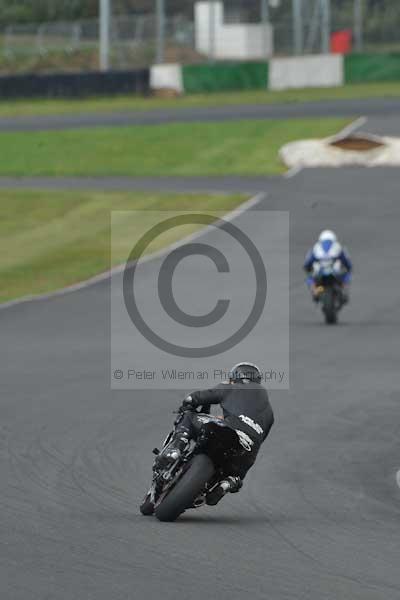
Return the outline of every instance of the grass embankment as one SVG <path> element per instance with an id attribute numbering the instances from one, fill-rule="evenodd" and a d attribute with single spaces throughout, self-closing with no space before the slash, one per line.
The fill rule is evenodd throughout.
<path id="1" fill-rule="evenodd" d="M 133 110 L 149 110 L 163 108 L 180 108 L 222 106 L 244 104 L 275 104 L 327 100 L 396 97 L 400 97 L 400 82 L 350 84 L 342 87 L 326 88 L 317 88 L 281 91 L 252 91 L 200 94 L 189 95 L 176 99 L 145 98 L 134 96 L 124 96 L 108 98 L 75 99 L 67 100 L 61 99 L 47 100 L 43 99 L 27 100 L 0 101 L 0 117 L 12 117 L 24 115 L 46 115 L 101 112 Z"/>
<path id="2" fill-rule="evenodd" d="M 1 134 L 2 158 L 0 165 L 0 175 L 31 176 L 94 176 L 117 175 L 144 176 L 175 175 L 259 175 L 278 174 L 285 170 L 278 157 L 279 147 L 292 140 L 314 137 L 324 137 L 335 133 L 345 126 L 347 119 L 307 119 L 248 121 L 213 123 L 172 124 L 156 126 L 142 126 L 114 128 L 100 128 L 38 132 L 10 132 Z"/>
<path id="3" fill-rule="evenodd" d="M 48 292 L 86 279 L 109 268 L 111 263 L 118 264 L 126 260 L 135 242 L 154 222 L 154 212 L 143 213 L 141 218 L 127 218 L 127 214 L 113 220 L 113 252 L 110 260 L 110 211 L 132 210 L 157 211 L 161 210 L 178 212 L 188 210 L 203 210 L 212 215 L 216 211 L 230 211 L 245 199 L 241 195 L 223 196 L 193 195 L 189 197 L 135 193 L 119 193 L 19 191 L 1 190 L 0 195 L 0 302 L 27 295 Z M 153 251 L 173 242 L 195 230 L 198 226 L 189 226 L 170 230 L 147 250 Z"/>

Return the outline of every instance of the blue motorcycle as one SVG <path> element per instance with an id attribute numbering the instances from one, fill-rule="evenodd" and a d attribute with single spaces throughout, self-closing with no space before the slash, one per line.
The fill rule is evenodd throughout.
<path id="1" fill-rule="evenodd" d="M 343 273 L 340 261 L 329 260 L 322 260 L 314 265 L 313 271 L 314 287 L 314 297 L 320 305 L 327 324 L 336 324 L 338 319 L 338 314 L 345 302 L 342 278 Z"/>

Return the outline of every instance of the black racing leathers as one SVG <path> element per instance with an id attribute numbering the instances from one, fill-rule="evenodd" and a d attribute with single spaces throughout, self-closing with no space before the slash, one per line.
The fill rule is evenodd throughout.
<path id="1" fill-rule="evenodd" d="M 253 465 L 262 442 L 266 439 L 274 422 L 274 417 L 266 389 L 262 385 L 255 383 L 223 383 L 212 389 L 197 391 L 191 394 L 194 405 L 201 408 L 202 413 L 209 413 L 211 405 L 220 405 L 223 411 L 224 420 L 232 428 L 244 434 L 244 443 L 247 435 L 251 440 L 250 449 L 244 450 L 243 455 L 240 459 L 232 463 L 232 475 L 239 475 L 242 479 L 249 469 Z M 187 415 L 191 420 L 192 430 L 197 415 Z M 190 424 L 187 422 L 183 426 Z"/>

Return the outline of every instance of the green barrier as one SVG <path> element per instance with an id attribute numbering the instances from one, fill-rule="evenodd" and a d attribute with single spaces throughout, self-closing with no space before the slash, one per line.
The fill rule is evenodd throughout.
<path id="1" fill-rule="evenodd" d="M 184 89 L 186 93 L 198 93 L 219 91 L 257 89 L 263 89 L 267 90 L 268 82 L 268 63 L 264 62 L 245 62 L 247 63 L 196 65 L 188 65 L 183 67 L 183 79 Z"/>
<path id="2" fill-rule="evenodd" d="M 356 54 L 345 56 L 344 62 L 345 72 L 345 83 L 361 83 L 387 81 L 400 81 L 400 54 L 390 53 L 386 54 Z"/>

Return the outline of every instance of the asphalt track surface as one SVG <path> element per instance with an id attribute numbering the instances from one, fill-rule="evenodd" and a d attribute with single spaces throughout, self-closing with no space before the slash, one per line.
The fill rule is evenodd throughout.
<path id="1" fill-rule="evenodd" d="M 80 128 L 92 127 L 142 125 L 156 125 L 166 123 L 178 122 L 227 121 L 245 119 L 278 119 L 316 117 L 328 117 L 335 116 L 340 117 L 388 115 L 395 116 L 399 114 L 400 108 L 400 101 L 396 99 L 356 99 L 302 103 L 292 103 L 256 105 L 241 105 L 208 107 L 176 108 L 135 111 L 116 112 L 108 112 L 92 114 L 76 114 L 57 116 L 22 116 L 14 118 L 0 118 L 0 131 L 26 131 Z"/>
<path id="2" fill-rule="evenodd" d="M 307 170 L 262 190 L 269 194 L 258 207 L 291 211 L 291 391 L 270 393 L 277 422 L 240 494 L 225 499 L 217 508 L 189 512 L 175 524 L 164 524 L 138 515 L 138 504 L 149 482 L 152 448 L 159 443 L 170 426 L 171 412 L 181 397 L 181 392 L 110 392 L 109 367 L 109 321 L 110 283 L 106 281 L 68 295 L 0 310 L 1 333 L 0 470 L 0 595 L 3 600 L 84 599 L 102 600 L 199 598 L 281 600 L 400 600 L 399 540 L 400 492 L 396 485 L 399 457 L 398 341 L 400 331 L 399 242 L 398 238 L 400 173 L 397 169 L 345 169 Z M 344 309 L 339 326 L 327 328 L 306 294 L 301 267 L 303 256 L 316 233 L 325 226 L 335 228 L 350 248 L 356 265 L 351 305 Z"/>

